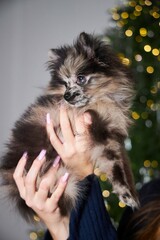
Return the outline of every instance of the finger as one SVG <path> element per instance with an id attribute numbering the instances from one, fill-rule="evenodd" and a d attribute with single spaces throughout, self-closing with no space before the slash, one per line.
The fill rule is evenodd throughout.
<path id="1" fill-rule="evenodd" d="M 49 170 L 44 176 L 44 180 L 43 178 L 39 186 L 39 188 L 37 192 L 37 199 L 41 199 L 42 201 L 46 200 L 46 197 L 47 199 L 49 189 L 53 188 L 53 187 L 55 184 L 57 179 L 56 176 L 56 171 L 58 170 L 59 166 L 60 157 L 58 156 L 57 156 L 54 161 L 53 165 L 52 166 Z"/>
<path id="2" fill-rule="evenodd" d="M 13 176 L 14 179 L 20 194 L 21 198 L 23 198 L 24 200 L 25 196 L 25 186 L 23 177 L 25 165 L 26 165 L 27 157 L 27 153 L 24 153 L 22 157 L 19 161 L 16 168 L 15 169 Z"/>
<path id="3" fill-rule="evenodd" d="M 64 140 L 64 142 L 67 142 L 72 143 L 74 140 L 74 135 L 72 131 L 71 125 L 69 119 L 66 108 L 64 107 L 66 106 L 61 105 L 60 110 L 60 125 L 62 133 Z"/>
<path id="4" fill-rule="evenodd" d="M 45 158 L 46 150 L 42 150 L 38 156 L 33 162 L 31 167 L 28 172 L 26 176 L 25 183 L 26 192 L 26 196 L 30 198 L 30 200 L 33 196 L 36 190 L 36 180 L 41 167 L 45 160 Z"/>
<path id="5" fill-rule="evenodd" d="M 56 189 L 50 198 L 49 200 L 48 198 L 48 206 L 51 210 L 51 207 L 53 211 L 54 210 L 56 209 L 58 205 L 58 201 L 59 201 L 62 195 L 63 194 L 66 187 L 69 176 L 69 173 L 66 172 L 64 175 L 65 176 L 62 176 Z"/>
<path id="6" fill-rule="evenodd" d="M 50 115 L 48 112 L 46 116 L 46 120 L 47 124 L 46 125 L 47 133 L 49 137 L 50 141 L 52 145 L 55 149 L 60 156 L 62 152 L 63 145 L 60 140 L 57 136 L 54 129 L 53 124 L 51 120 Z"/>
<path id="7" fill-rule="evenodd" d="M 81 116 L 77 116 L 75 119 L 75 125 L 77 136 L 80 135 L 84 135 L 85 134 L 87 129 L 86 130 L 86 126 L 84 122 L 84 118 L 82 114 Z"/>

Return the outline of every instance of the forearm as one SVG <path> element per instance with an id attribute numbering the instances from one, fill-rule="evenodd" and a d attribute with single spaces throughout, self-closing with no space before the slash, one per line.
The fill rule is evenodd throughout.
<path id="1" fill-rule="evenodd" d="M 50 234 L 52 239 L 55 240 L 66 240 L 68 238 L 69 232 L 69 222 L 68 224 L 69 220 L 67 218 L 65 219 L 64 217 L 63 221 L 56 226 L 54 226 L 48 223 L 46 226 Z"/>

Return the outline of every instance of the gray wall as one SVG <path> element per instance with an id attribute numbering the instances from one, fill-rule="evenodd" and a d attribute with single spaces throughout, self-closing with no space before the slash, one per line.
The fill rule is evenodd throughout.
<path id="1" fill-rule="evenodd" d="M 45 71 L 45 63 L 47 60 L 48 49 L 58 46 L 65 43 L 72 43 L 72 41 L 82 30 L 91 33 L 102 34 L 109 25 L 109 18 L 108 10 L 121 1 L 115 0 L 68 0 L 1 0 L 0 5 L 0 91 L 0 156 L 4 150 L 4 143 L 10 135 L 10 130 L 16 120 L 23 112 L 26 107 L 41 93 L 41 89 L 49 82 L 49 73 Z M 29 239 L 27 231 L 32 228 L 23 221 L 12 208 L 10 203 L 4 199 L 0 201 L 0 240 L 14 240 L 21 239 L 25 240 Z"/>

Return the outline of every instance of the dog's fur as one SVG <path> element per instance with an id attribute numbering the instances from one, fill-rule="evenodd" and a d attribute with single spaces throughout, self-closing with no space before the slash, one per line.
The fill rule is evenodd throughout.
<path id="1" fill-rule="evenodd" d="M 59 124 L 59 107 L 62 101 L 66 105 L 69 113 L 72 126 L 74 128 L 73 121 L 75 114 L 81 114 L 88 111 L 92 117 L 92 123 L 89 129 L 91 137 L 91 142 L 89 143 L 92 163 L 96 166 L 103 172 L 105 172 L 113 187 L 113 191 L 119 195 L 120 200 L 134 208 L 138 206 L 138 202 L 135 190 L 131 172 L 126 155 L 124 145 L 124 141 L 127 136 L 128 128 L 131 123 L 129 116 L 129 109 L 131 105 L 133 94 L 133 81 L 128 68 L 124 66 L 106 43 L 94 36 L 82 32 L 78 37 L 73 46 L 64 46 L 50 51 L 49 58 L 48 67 L 51 73 L 51 80 L 49 86 L 44 94 L 37 99 L 35 103 L 28 108 L 28 109 L 16 123 L 13 129 L 11 138 L 8 144 L 8 152 L 2 157 L 1 172 L 3 175 L 3 184 L 8 185 L 9 195 L 15 199 L 18 207 L 24 216 L 30 216 L 30 209 L 26 206 L 24 201 L 20 198 L 18 190 L 13 179 L 13 172 L 20 158 L 26 150 L 28 153 L 28 159 L 26 169 L 27 172 L 33 161 L 42 149 L 47 149 L 46 162 L 39 178 L 47 171 L 53 162 L 57 154 L 51 145 L 46 132 L 46 124 L 45 119 L 47 113 L 50 113 L 53 122 L 58 135 L 61 135 Z M 69 181 L 64 195 L 59 203 L 62 214 L 69 214 L 70 210 L 74 207 L 77 199 L 81 194 L 81 190 L 78 183 L 77 177 L 73 170 L 62 164 L 58 171 L 57 178 L 67 171 L 70 173 Z"/>

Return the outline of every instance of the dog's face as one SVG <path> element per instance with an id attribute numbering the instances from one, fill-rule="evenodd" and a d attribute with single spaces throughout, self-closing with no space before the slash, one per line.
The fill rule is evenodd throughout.
<path id="1" fill-rule="evenodd" d="M 128 76 L 128 70 L 120 61 L 107 45 L 103 42 L 91 35 L 85 33 L 81 33 L 77 39 L 73 46 L 65 46 L 58 49 L 51 49 L 49 55 L 50 59 L 49 64 L 49 68 L 51 72 L 52 77 L 49 88 L 52 91 L 58 90 L 58 93 L 63 95 L 64 99 L 71 105 L 73 105 L 76 107 L 82 107 L 91 102 L 95 102 L 100 99 L 110 98 L 116 101 L 121 101 L 128 97 L 125 94 L 126 88 L 130 89 L 131 82 Z"/>

